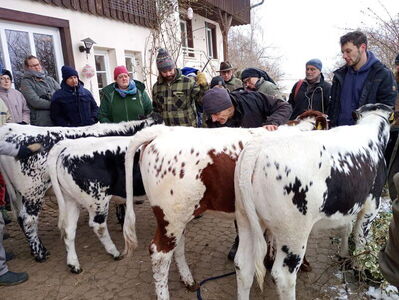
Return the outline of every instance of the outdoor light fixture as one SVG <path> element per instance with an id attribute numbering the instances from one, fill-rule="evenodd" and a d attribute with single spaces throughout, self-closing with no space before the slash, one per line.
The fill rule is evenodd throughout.
<path id="1" fill-rule="evenodd" d="M 91 49 L 93 45 L 93 44 L 97 44 L 90 38 L 86 38 L 82 40 L 81 40 L 84 44 L 84 46 L 79 46 L 80 53 L 81 52 L 87 51 L 85 52 L 88 54 L 89 54 Z"/>
<path id="2" fill-rule="evenodd" d="M 190 7 L 188 7 L 187 12 L 187 18 L 190 20 L 192 20 L 193 16 L 193 9 Z"/>

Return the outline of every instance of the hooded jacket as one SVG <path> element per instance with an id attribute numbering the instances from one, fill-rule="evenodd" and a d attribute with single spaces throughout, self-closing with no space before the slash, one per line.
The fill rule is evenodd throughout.
<path id="1" fill-rule="evenodd" d="M 97 122 L 98 107 L 90 91 L 84 88 L 83 82 L 79 81 L 78 87 L 71 87 L 63 80 L 61 84 L 61 89 L 55 92 L 52 98 L 50 110 L 51 112 L 51 118 L 55 126 L 75 127 L 91 125 Z"/>
<path id="2" fill-rule="evenodd" d="M 28 107 L 27 103 L 22 93 L 12 88 L 7 90 L 1 87 L 0 88 L 0 98 L 4 101 L 8 108 L 11 115 L 11 121 L 9 122 L 16 123 L 21 123 L 23 122 L 29 125 L 30 121 L 30 111 Z"/>
<path id="3" fill-rule="evenodd" d="M 397 93 L 396 84 L 392 72 L 384 65 L 369 51 L 368 53 L 369 61 L 361 68 L 356 72 L 350 66 L 345 66 L 335 71 L 331 91 L 331 95 L 328 112 L 331 126 L 347 125 L 354 124 L 350 116 L 353 110 L 363 105 L 371 103 L 381 103 L 392 107 L 394 106 Z"/>

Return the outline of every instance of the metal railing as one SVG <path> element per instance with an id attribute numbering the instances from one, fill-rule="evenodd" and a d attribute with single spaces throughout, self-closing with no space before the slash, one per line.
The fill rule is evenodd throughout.
<path id="1" fill-rule="evenodd" d="M 210 79 L 216 75 L 216 68 L 218 67 L 219 61 L 208 56 L 206 52 L 203 50 L 187 47 L 182 47 L 183 58 L 183 62 L 184 66 L 187 66 L 195 68 L 206 74 Z"/>

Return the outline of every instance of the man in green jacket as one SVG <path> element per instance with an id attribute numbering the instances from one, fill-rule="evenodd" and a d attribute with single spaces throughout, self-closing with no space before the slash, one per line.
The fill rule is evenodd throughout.
<path id="1" fill-rule="evenodd" d="M 114 70 L 114 76 L 115 82 L 104 87 L 100 92 L 100 98 L 99 121 L 102 123 L 118 123 L 124 121 L 138 120 L 147 116 L 152 112 L 152 103 L 145 89 L 145 85 L 139 81 L 130 79 L 127 68 L 124 66 L 117 66 Z"/>
<path id="2" fill-rule="evenodd" d="M 231 92 L 239 88 L 243 88 L 243 84 L 241 80 L 239 78 L 235 77 L 233 73 L 235 69 L 232 66 L 228 61 L 224 61 L 226 62 L 221 62 L 220 66 L 220 70 L 217 71 L 220 72 L 220 76 L 223 78 L 227 89 Z"/>
<path id="3" fill-rule="evenodd" d="M 244 85 L 246 90 L 249 90 L 261 92 L 268 96 L 274 97 L 279 99 L 283 99 L 282 95 L 278 87 L 265 71 L 261 70 L 257 68 L 247 68 L 242 71 L 241 75 L 241 79 Z"/>
<path id="4" fill-rule="evenodd" d="M 166 126 L 190 126 L 197 127 L 197 109 L 202 110 L 200 100 L 203 94 L 208 88 L 207 81 L 202 79 L 205 75 L 203 73 L 197 74 L 197 80 L 196 82 L 187 77 L 182 74 L 180 69 L 176 68 L 175 63 L 166 50 L 161 48 L 158 53 L 156 61 L 157 67 L 160 73 L 157 81 L 154 85 L 152 91 L 154 111 L 161 114 Z"/>

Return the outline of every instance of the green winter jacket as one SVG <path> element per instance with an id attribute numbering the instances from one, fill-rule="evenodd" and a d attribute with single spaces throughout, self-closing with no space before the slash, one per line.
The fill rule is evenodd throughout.
<path id="1" fill-rule="evenodd" d="M 241 80 L 240 79 L 233 76 L 232 77 L 228 82 L 225 82 L 226 86 L 227 89 L 231 92 L 239 88 L 243 88 L 243 84 Z"/>
<path id="2" fill-rule="evenodd" d="M 197 108 L 201 107 L 200 99 L 201 99 L 206 87 L 200 87 L 192 80 L 181 73 L 180 69 L 176 69 L 176 75 L 174 80 L 169 83 L 165 82 L 163 78 L 159 75 L 157 82 L 154 84 L 152 92 L 153 98 L 154 112 L 159 112 L 162 116 L 166 126 L 190 126 L 197 127 Z"/>
<path id="3" fill-rule="evenodd" d="M 115 83 L 110 84 L 100 90 L 100 105 L 98 118 L 100 123 L 118 123 L 124 121 L 138 120 L 142 117 L 149 115 L 152 111 L 152 102 L 145 90 L 145 86 L 142 82 L 134 80 L 138 91 L 135 95 L 127 95 L 124 99 L 115 89 Z"/>

